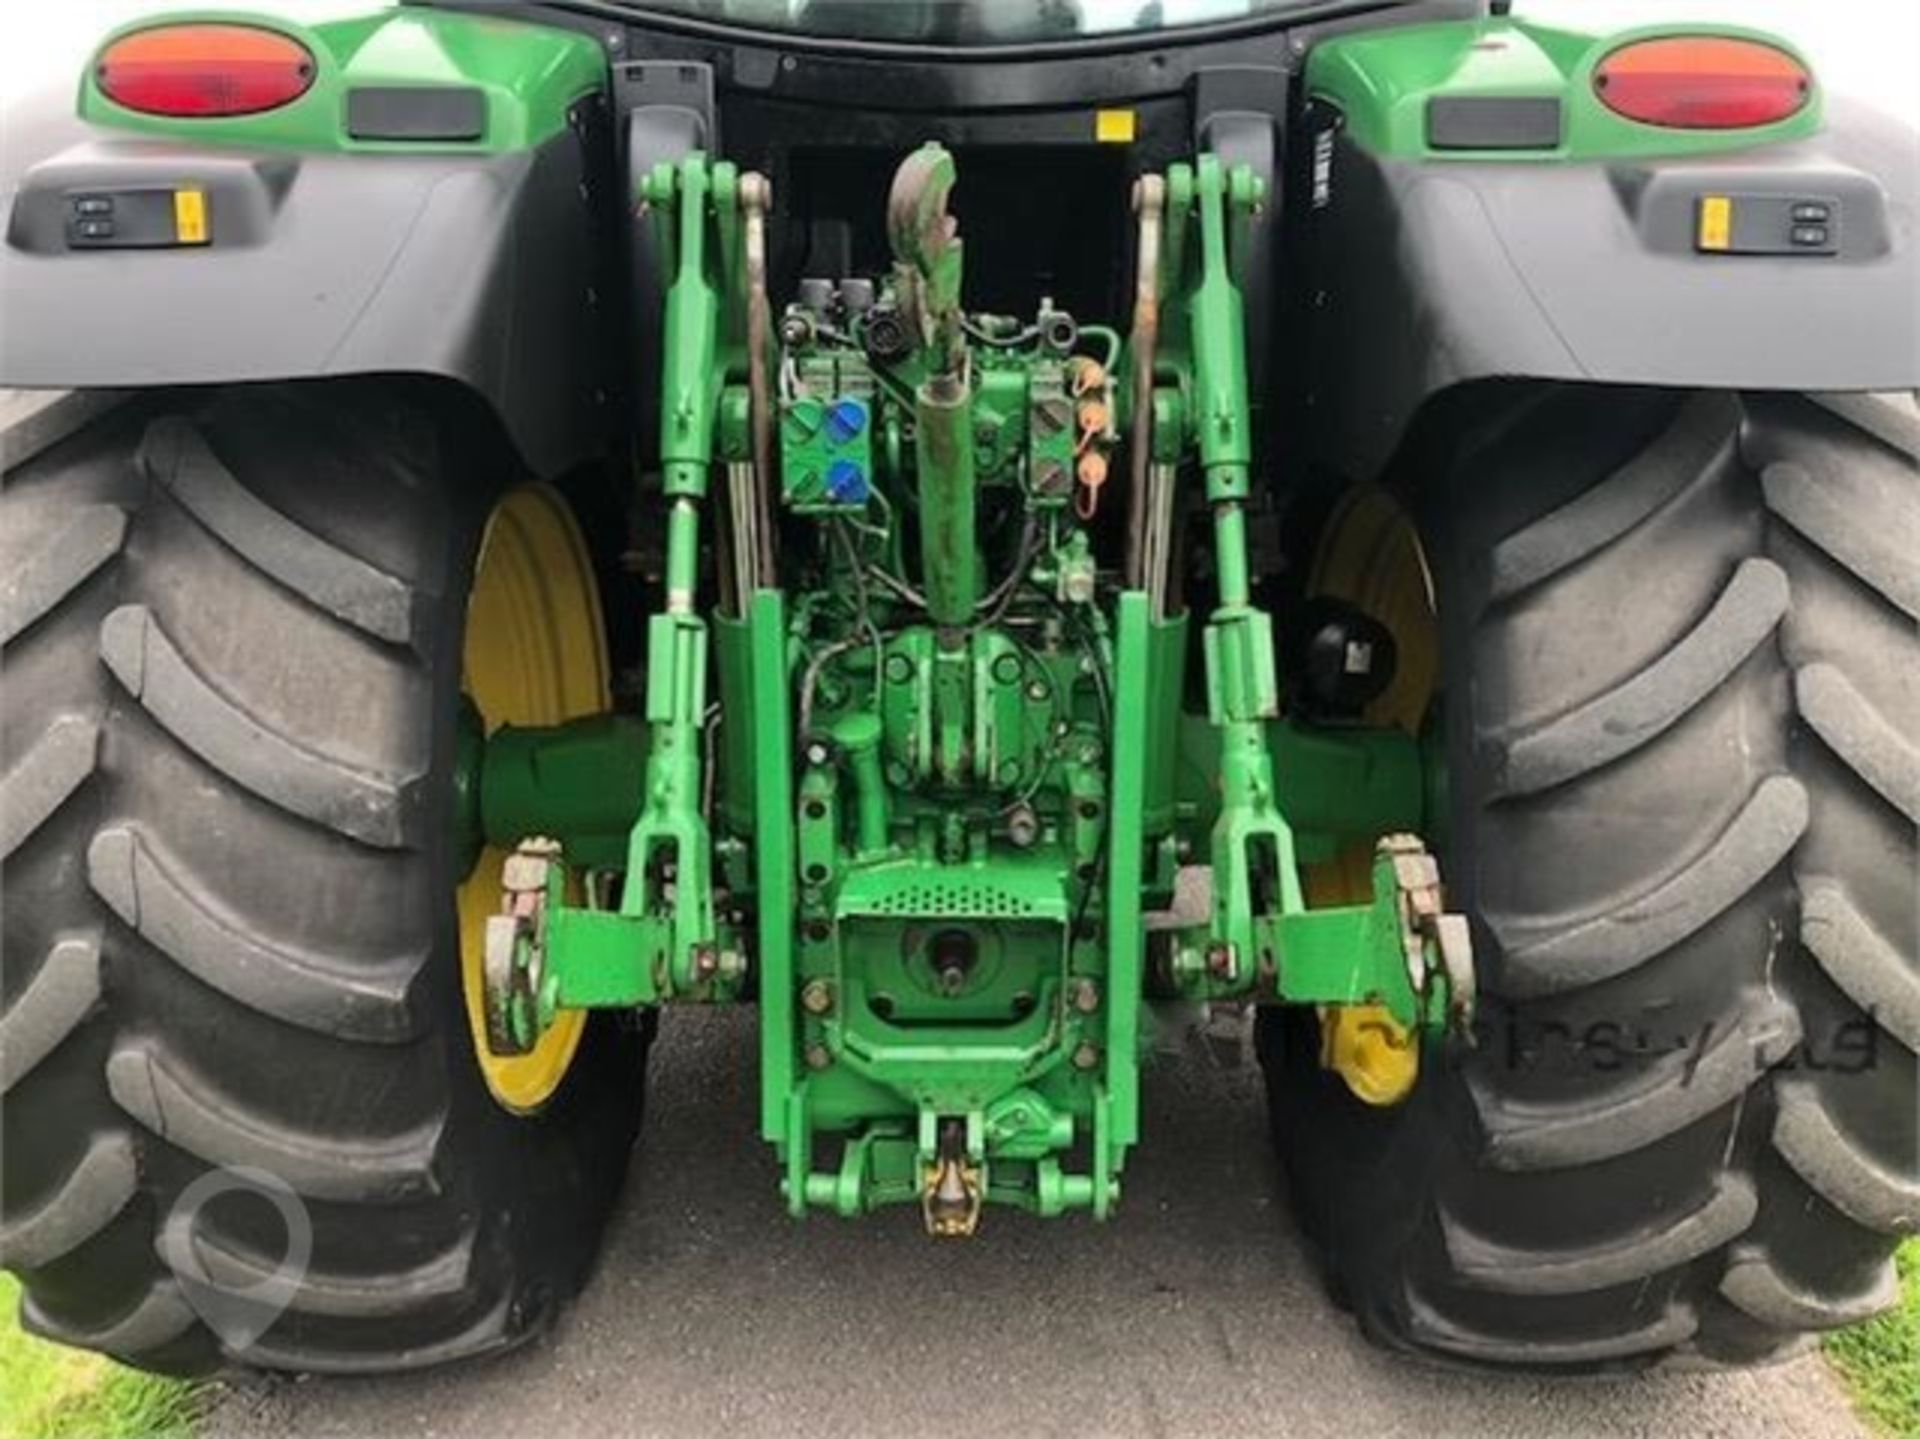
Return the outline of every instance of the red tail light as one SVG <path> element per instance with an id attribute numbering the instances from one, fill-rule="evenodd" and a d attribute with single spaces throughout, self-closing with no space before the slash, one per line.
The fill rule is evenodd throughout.
<path id="1" fill-rule="evenodd" d="M 1805 106 L 1812 92 L 1812 75 L 1798 59 L 1775 46 L 1739 38 L 1698 36 L 1658 38 L 1628 44 L 1608 55 L 1597 68 L 1594 85 L 1601 100 L 1614 112 L 1643 123 L 1680 129 L 1735 129 L 1766 125 L 1790 118 Z"/>
<path id="2" fill-rule="evenodd" d="M 297 40 L 276 31 L 240 24 L 204 23 L 164 26 L 132 32 L 111 43 L 97 61 L 96 76 L 101 91 L 118 105 L 147 114 L 178 117 L 215 117 L 253 114 L 278 108 L 299 98 L 313 83 L 316 67 L 313 55 Z"/>

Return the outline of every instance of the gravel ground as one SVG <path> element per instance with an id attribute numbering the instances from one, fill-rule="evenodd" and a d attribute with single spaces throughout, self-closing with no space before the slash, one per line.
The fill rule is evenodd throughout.
<path id="1" fill-rule="evenodd" d="M 972 1244 L 931 1244 L 906 1209 L 851 1223 L 818 1217 L 795 1226 L 779 1208 L 774 1164 L 753 1132 L 755 1060 L 752 1012 L 667 1014 L 654 1058 L 652 1099 L 633 1174 L 596 1279 L 550 1336 L 502 1360 L 415 1378 L 266 1382 L 234 1391 L 206 1424 L 208 1439 L 247 1435 L 579 1435 L 1012 1434 L 1376 1436 L 1517 1435 L 1857 1436 L 1861 1433 L 1828 1369 L 1812 1356 L 1762 1371 L 1555 1382 L 1441 1371 L 1372 1351 L 1324 1296 L 1292 1225 L 1266 1138 L 1256 1073 L 1195 1054 L 1167 1058 L 1148 1076 L 1146 1137 L 1129 1169 L 1127 1203 L 1115 1222 L 1041 1221 L 991 1210 Z"/>

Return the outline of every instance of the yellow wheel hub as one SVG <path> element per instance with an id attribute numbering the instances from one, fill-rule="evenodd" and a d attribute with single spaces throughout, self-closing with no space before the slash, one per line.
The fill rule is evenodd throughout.
<path id="1" fill-rule="evenodd" d="M 1345 600 L 1382 623 L 1394 637 L 1398 658 L 1393 683 L 1367 710 L 1367 722 L 1420 733 L 1437 684 L 1440 654 L 1431 578 L 1415 527 L 1402 509 L 1381 489 L 1365 488 L 1350 493 L 1335 512 L 1317 552 L 1310 580 L 1311 593 Z M 1338 1074 L 1355 1095 L 1371 1105 L 1394 1105 L 1405 1099 L 1418 1079 L 1419 1039 L 1381 1006 L 1326 1006 L 1321 1009 L 1321 1064 Z M 1371 898 L 1373 845 L 1370 840 L 1303 872 L 1304 889 L 1310 906 L 1364 904 Z"/>
<path id="2" fill-rule="evenodd" d="M 600 604 L 588 550 L 564 499 L 548 486 L 528 485 L 508 493 L 493 510 L 484 530 L 468 603 L 461 684 L 489 734 L 504 725 L 543 727 L 609 709 L 609 669 Z M 563 1013 L 527 1055 L 500 1057 L 487 1049 L 482 973 L 485 920 L 501 908 L 504 849 L 485 848 L 457 894 L 463 990 L 473 1045 L 490 1091 L 502 1106 L 519 1114 L 535 1111 L 557 1091 L 580 1044 L 585 1025 L 583 1012 Z"/>

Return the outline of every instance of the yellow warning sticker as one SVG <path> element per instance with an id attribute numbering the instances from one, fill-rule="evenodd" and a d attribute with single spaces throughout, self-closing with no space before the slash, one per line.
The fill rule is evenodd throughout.
<path id="1" fill-rule="evenodd" d="M 1699 208 L 1699 219 L 1697 243 L 1699 250 L 1721 252 L 1730 250 L 1732 241 L 1733 215 L 1733 202 L 1729 196 L 1702 196 Z"/>
<path id="2" fill-rule="evenodd" d="M 182 189 L 174 192 L 174 209 L 176 242 L 183 245 L 203 245 L 210 242 L 205 191 L 197 189 Z"/>
<path id="3" fill-rule="evenodd" d="M 1099 143 L 1130 144 L 1136 139 L 1136 113 L 1131 109 L 1103 109 L 1096 112 L 1095 135 Z"/>

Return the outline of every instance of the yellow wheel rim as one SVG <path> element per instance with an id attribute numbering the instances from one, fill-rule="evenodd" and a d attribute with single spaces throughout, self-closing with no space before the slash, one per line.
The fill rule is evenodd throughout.
<path id="1" fill-rule="evenodd" d="M 1367 710 L 1367 722 L 1420 733 L 1437 685 L 1440 655 L 1431 576 L 1413 523 L 1382 489 L 1364 488 L 1352 492 L 1338 507 L 1319 546 L 1310 578 L 1311 593 L 1348 601 L 1383 624 L 1395 638 L 1398 659 L 1393 683 Z M 1358 1099 L 1379 1106 L 1398 1104 L 1410 1094 L 1418 1077 L 1419 1040 L 1380 1006 L 1326 1006 L 1321 1009 L 1321 1064 L 1339 1075 Z M 1371 897 L 1373 842 L 1356 844 L 1329 862 L 1304 868 L 1303 883 L 1308 902 L 1313 907 L 1365 903 Z"/>
<path id="2" fill-rule="evenodd" d="M 548 486 L 528 485 L 510 492 L 493 510 L 484 530 L 469 599 L 463 654 L 462 686 L 489 734 L 504 725 L 535 726 L 555 724 L 610 708 L 609 666 L 599 599 L 587 547 L 564 499 Z M 557 1091 L 578 1049 L 586 1025 L 584 1012 L 565 1012 L 527 1055 L 499 1057 L 487 1051 L 482 979 L 483 937 L 487 916 L 499 912 L 505 850 L 486 847 L 457 893 L 463 992 L 473 1045 L 489 1089 L 503 1107 L 519 1114 L 537 1110 Z"/>

